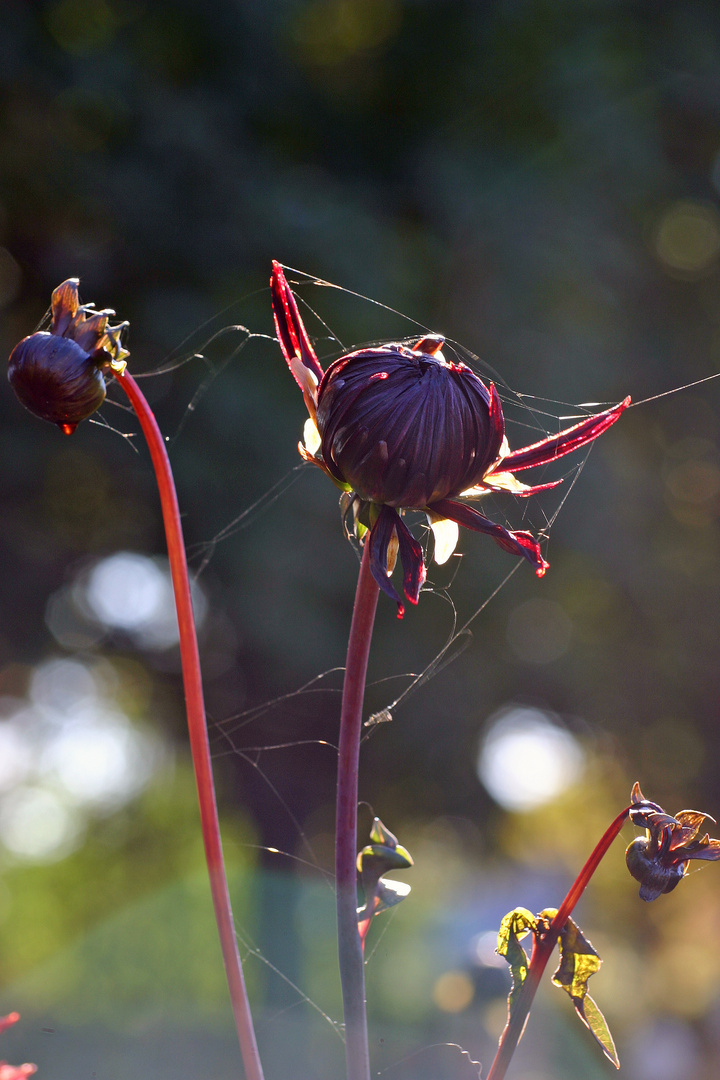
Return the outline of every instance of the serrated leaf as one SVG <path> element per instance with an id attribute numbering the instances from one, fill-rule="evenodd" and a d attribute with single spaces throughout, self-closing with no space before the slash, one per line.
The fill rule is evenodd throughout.
<path id="1" fill-rule="evenodd" d="M 587 992 L 582 1000 L 574 1002 L 576 1011 L 582 1021 L 594 1037 L 602 1049 L 605 1055 L 617 1069 L 621 1068 L 615 1045 L 607 1023 L 602 1013 L 590 995 Z"/>
<path id="2" fill-rule="evenodd" d="M 497 953 L 506 959 L 510 967 L 512 982 L 511 990 L 508 999 L 509 1012 L 511 1013 L 519 992 L 527 976 L 528 966 L 529 961 L 524 948 L 520 943 L 520 938 L 524 936 L 530 931 L 535 931 L 537 924 L 537 920 L 527 908 L 516 908 L 503 918 L 498 935 Z"/>
<path id="3" fill-rule="evenodd" d="M 619 1060 L 609 1028 L 602 1013 L 587 991 L 588 979 L 599 970 L 602 961 L 594 948 L 572 919 L 568 919 L 566 924 L 558 939 L 560 951 L 560 962 L 552 980 L 555 985 L 565 990 L 570 996 L 578 1016 L 592 1034 L 610 1061 L 619 1069 Z"/>

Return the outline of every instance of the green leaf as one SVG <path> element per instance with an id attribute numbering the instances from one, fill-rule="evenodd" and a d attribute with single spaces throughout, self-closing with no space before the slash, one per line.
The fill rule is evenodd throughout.
<path id="1" fill-rule="evenodd" d="M 410 887 L 404 883 L 391 881 L 380 876 L 389 871 L 409 868 L 414 864 L 411 855 L 397 840 L 394 834 L 384 826 L 380 819 L 375 817 L 369 839 L 373 842 L 362 849 L 358 856 L 357 864 L 364 896 L 364 904 L 358 908 L 358 922 L 363 923 L 368 922 L 376 915 L 394 906 L 408 895 Z M 364 934 L 368 933 L 366 925 Z"/>
<path id="2" fill-rule="evenodd" d="M 584 936 L 572 919 L 568 920 L 559 938 L 560 954 L 560 963 L 553 977 L 553 983 L 567 991 L 573 1000 L 581 1000 L 587 992 L 587 983 L 590 977 L 598 971 L 602 962 L 592 945 Z"/>
<path id="3" fill-rule="evenodd" d="M 617 1069 L 621 1067 L 612 1036 L 604 1016 L 590 995 L 586 993 L 583 999 L 575 1002 L 575 1008 L 581 1020 L 585 1024 L 601 1047 L 604 1053 Z"/>
<path id="4" fill-rule="evenodd" d="M 389 879 L 381 878 L 378 883 L 376 890 L 376 906 L 374 912 L 374 916 L 398 904 L 408 895 L 411 890 L 410 885 L 404 882 L 396 881 Z"/>
<path id="5" fill-rule="evenodd" d="M 371 843 L 385 845 L 392 848 L 397 848 L 398 844 L 397 837 L 388 830 L 379 818 L 375 817 L 373 821 L 373 826 L 370 835 Z"/>
<path id="6" fill-rule="evenodd" d="M 602 962 L 596 951 L 572 919 L 568 919 L 566 924 L 558 939 L 560 951 L 560 962 L 552 980 L 555 985 L 565 990 L 570 996 L 578 1016 L 593 1035 L 610 1061 L 619 1069 L 619 1062 L 613 1039 L 603 1015 L 594 1001 L 587 992 L 588 979 L 599 970 Z"/>
<path id="7" fill-rule="evenodd" d="M 520 938 L 537 928 L 537 920 L 527 908 L 516 908 L 503 918 L 498 935 L 497 953 L 507 960 L 511 970 L 512 984 L 508 1000 L 510 1015 L 518 995 L 527 975 L 529 961 L 524 948 L 520 943 Z"/>

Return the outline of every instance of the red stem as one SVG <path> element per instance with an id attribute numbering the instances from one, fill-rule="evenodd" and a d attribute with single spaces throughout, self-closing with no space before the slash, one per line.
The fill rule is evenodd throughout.
<path id="1" fill-rule="evenodd" d="M 147 402 L 132 376 L 126 371 L 116 377 L 136 412 L 148 445 L 158 485 L 177 611 L 184 687 L 190 743 L 197 788 L 203 837 L 213 903 L 243 1063 L 247 1080 L 264 1080 L 245 984 L 234 925 L 221 841 L 206 722 L 199 656 L 183 536 L 176 491 L 163 437 Z"/>
<path id="2" fill-rule="evenodd" d="M 379 589 L 370 571 L 369 545 L 366 541 L 363 551 L 348 645 L 343 691 L 339 742 L 336 816 L 336 883 L 339 961 L 345 1023 L 347 1080 L 369 1080 L 370 1072 L 366 1014 L 363 952 L 357 919 L 357 815 L 359 755 L 362 726 L 362 710 L 369 653 Z"/>
<path id="3" fill-rule="evenodd" d="M 618 834 L 629 814 L 631 807 L 626 807 L 614 820 L 603 835 L 572 885 L 546 932 L 540 935 L 534 935 L 530 961 L 527 974 L 499 1042 L 498 1050 L 486 1080 L 504 1080 L 508 1066 L 524 1030 L 539 982 L 562 929 L 603 857 Z"/>

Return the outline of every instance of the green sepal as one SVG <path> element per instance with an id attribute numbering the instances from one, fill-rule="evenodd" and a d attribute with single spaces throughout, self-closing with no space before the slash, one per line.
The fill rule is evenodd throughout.
<path id="1" fill-rule="evenodd" d="M 372 502 L 363 502 L 356 518 L 362 523 L 371 528 L 375 525 L 381 510 L 383 506 Z"/>
<path id="2" fill-rule="evenodd" d="M 349 485 L 333 480 L 343 493 L 340 498 L 340 512 L 347 538 L 352 541 L 353 535 L 360 544 L 374 522 L 370 515 L 370 503 L 361 500 Z"/>

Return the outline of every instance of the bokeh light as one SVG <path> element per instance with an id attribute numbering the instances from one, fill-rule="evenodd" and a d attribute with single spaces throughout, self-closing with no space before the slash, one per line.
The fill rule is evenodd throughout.
<path id="1" fill-rule="evenodd" d="M 720 253 L 720 215 L 714 205 L 698 201 L 682 200 L 672 205 L 661 217 L 655 235 L 655 245 L 657 254 L 662 263 L 672 272 L 681 276 L 697 277 L 706 272 L 715 261 Z"/>
<path id="2" fill-rule="evenodd" d="M 80 575 L 73 588 L 72 595 L 79 612 L 87 614 L 107 630 L 117 630 L 128 634 L 140 648 L 161 651 L 172 647 L 178 643 L 178 628 L 173 596 L 172 581 L 167 561 L 131 552 L 118 552 L 98 562 L 87 572 Z M 194 583 L 192 587 L 192 596 L 196 622 L 200 627 L 206 614 L 207 603 L 202 589 Z M 65 626 L 69 618 L 65 615 Z"/>
<path id="3" fill-rule="evenodd" d="M 20 786 L 4 797 L 0 806 L 0 828 L 3 846 L 14 855 L 27 860 L 36 862 L 53 861 L 65 857 L 81 839 L 83 828 L 82 818 L 60 795 L 43 786 Z"/>
<path id="4" fill-rule="evenodd" d="M 469 1006 L 474 996 L 474 986 L 472 980 L 466 972 L 455 970 L 443 972 L 434 983 L 432 993 L 434 1003 L 442 1012 L 455 1013 L 461 1012 Z"/>
<path id="5" fill-rule="evenodd" d="M 132 723 L 115 700 L 119 680 L 107 660 L 91 665 L 76 659 L 54 659 L 37 666 L 30 679 L 27 698 L 1 698 L 3 719 L 0 723 L 0 846 L 25 861 L 47 862 L 62 858 L 82 842 L 88 816 L 108 813 L 139 795 L 167 759 L 167 750 L 159 736 Z"/>
<path id="6" fill-rule="evenodd" d="M 552 716 L 536 708 L 513 705 L 501 710 L 489 719 L 477 763 L 478 776 L 493 799 L 506 809 L 520 811 L 534 808 L 552 800 L 581 778 L 585 759 L 584 751 L 575 737 L 559 725 Z"/>
<path id="7" fill-rule="evenodd" d="M 156 747 L 147 736 L 133 729 L 125 716 L 115 710 L 101 709 L 79 717 L 49 740 L 41 756 L 40 769 L 49 777 L 56 779 L 68 796 L 78 801 L 109 807 L 125 802 L 144 787 L 157 765 Z"/>

